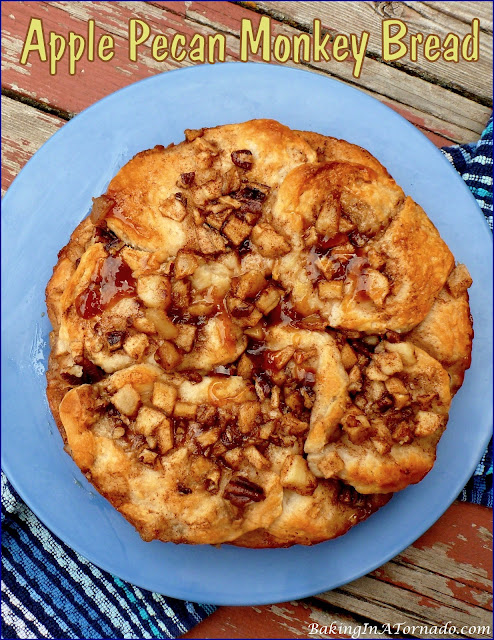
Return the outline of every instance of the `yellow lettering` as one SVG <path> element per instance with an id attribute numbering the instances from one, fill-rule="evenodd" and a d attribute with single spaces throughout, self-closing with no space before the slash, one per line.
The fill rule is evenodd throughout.
<path id="1" fill-rule="evenodd" d="M 412 62 L 417 62 L 418 56 L 418 44 L 421 44 L 423 41 L 423 34 L 419 32 L 419 33 L 410 35 L 410 58 Z"/>
<path id="2" fill-rule="evenodd" d="M 98 57 L 103 61 L 108 61 L 112 59 L 114 55 L 114 40 L 112 35 L 104 34 L 100 39 L 98 45 Z"/>
<path id="3" fill-rule="evenodd" d="M 440 40 L 439 36 L 433 34 L 429 34 L 426 38 L 424 44 L 424 57 L 429 61 L 433 62 L 437 60 L 441 54 L 439 50 L 440 44 Z"/>
<path id="4" fill-rule="evenodd" d="M 293 38 L 293 58 L 294 62 L 299 63 L 301 59 L 306 62 L 310 62 L 310 49 L 311 43 L 309 34 L 302 34 L 300 35 L 295 35 Z M 303 44 L 303 53 L 301 57 L 301 50 Z"/>
<path id="5" fill-rule="evenodd" d="M 279 35 L 275 38 L 274 45 L 273 54 L 275 58 L 278 62 L 283 63 L 287 61 L 290 56 L 290 51 L 291 47 L 289 38 L 283 35 Z"/>
<path id="6" fill-rule="evenodd" d="M 407 53 L 407 47 L 402 41 L 408 30 L 406 25 L 401 20 L 395 19 L 388 19 L 383 21 L 382 32 L 382 56 L 384 61 L 388 62 L 400 59 Z M 397 32 L 392 35 L 391 30 L 392 27 L 398 27 Z M 396 46 L 399 48 L 393 52 L 391 50 L 392 46 Z"/>
<path id="7" fill-rule="evenodd" d="M 50 32 L 49 46 L 50 50 L 50 75 L 55 75 L 57 70 L 57 65 L 63 56 L 66 46 L 66 41 L 64 37 L 55 33 L 56 32 Z"/>
<path id="8" fill-rule="evenodd" d="M 263 15 L 260 19 L 258 28 L 255 38 L 254 35 L 252 23 L 250 19 L 243 18 L 241 22 L 240 47 L 240 61 L 245 62 L 249 59 L 248 48 L 255 55 L 261 46 L 262 52 L 261 56 L 264 62 L 270 62 L 271 58 L 270 43 L 271 22 L 269 17 Z"/>
<path id="9" fill-rule="evenodd" d="M 152 42 L 152 56 L 156 61 L 161 62 L 165 60 L 168 56 L 168 51 L 167 53 L 168 45 L 168 41 L 166 35 L 157 35 Z"/>
<path id="10" fill-rule="evenodd" d="M 353 56 L 355 60 L 354 69 L 352 74 L 355 78 L 359 78 L 362 70 L 362 67 L 369 39 L 369 33 L 365 31 L 362 32 L 360 44 L 358 39 L 355 34 L 350 34 L 350 45 Z"/>
<path id="11" fill-rule="evenodd" d="M 479 61 L 479 19 L 475 17 L 472 21 L 472 33 L 465 36 L 462 43 L 462 54 L 463 58 L 467 61 Z"/>
<path id="12" fill-rule="evenodd" d="M 186 39 L 184 35 L 178 33 L 173 36 L 171 47 L 171 55 L 174 60 L 179 61 L 183 61 L 187 55 L 185 49 L 178 53 L 178 47 L 180 46 L 184 47 L 186 43 Z"/>
<path id="13" fill-rule="evenodd" d="M 224 62 L 226 58 L 226 38 L 224 34 L 217 34 L 213 36 L 208 36 L 208 62 L 212 64 L 217 61 Z M 218 46 L 218 52 L 215 51 L 217 44 Z"/>
<path id="14" fill-rule="evenodd" d="M 189 57 L 191 61 L 205 63 L 205 38 L 200 34 L 195 34 L 192 39 L 190 43 L 191 48 L 189 52 Z"/>
<path id="15" fill-rule="evenodd" d="M 326 47 L 328 46 L 330 39 L 330 34 L 328 33 L 326 34 L 321 42 L 322 29 L 321 26 L 321 22 L 318 18 L 313 21 L 313 53 L 314 61 L 317 62 L 321 61 L 321 57 L 328 62 L 330 61 L 330 57 Z"/>
<path id="16" fill-rule="evenodd" d="M 94 52 L 95 46 L 94 48 L 95 36 L 95 21 L 92 19 L 88 19 L 88 27 L 87 50 L 87 55 L 88 61 L 94 61 Z"/>
<path id="17" fill-rule="evenodd" d="M 84 38 L 80 35 L 70 31 L 69 34 L 68 44 L 69 54 L 69 75 L 75 75 L 76 71 L 76 64 L 81 58 L 84 51 L 85 43 Z"/>
<path id="18" fill-rule="evenodd" d="M 32 51 L 37 51 L 42 62 L 46 62 L 47 56 L 45 43 L 41 19 L 31 18 L 25 40 L 21 55 L 20 64 L 25 65 L 27 62 L 29 55 Z"/>
<path id="19" fill-rule="evenodd" d="M 443 44 L 444 49 L 443 54 L 444 60 L 448 61 L 459 62 L 459 57 L 460 41 L 459 36 L 453 33 L 449 33 L 446 37 Z"/>
<path id="20" fill-rule="evenodd" d="M 144 43 L 148 38 L 151 32 L 149 25 L 141 19 L 130 19 L 129 24 L 129 57 L 131 61 L 136 62 L 137 60 L 137 47 Z M 138 35 L 138 27 L 140 27 L 140 35 Z"/>
<path id="21" fill-rule="evenodd" d="M 332 45 L 332 54 L 334 59 L 339 62 L 346 60 L 349 54 L 349 44 L 348 37 L 345 35 L 339 34 L 335 36 Z"/>

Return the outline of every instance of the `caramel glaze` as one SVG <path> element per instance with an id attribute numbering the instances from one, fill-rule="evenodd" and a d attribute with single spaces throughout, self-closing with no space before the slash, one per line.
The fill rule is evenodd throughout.
<path id="1" fill-rule="evenodd" d="M 104 310 L 109 308 L 119 300 L 126 297 L 132 297 L 136 295 L 136 283 L 129 266 L 118 253 L 114 255 L 109 255 L 102 261 L 94 272 L 87 288 L 76 297 L 75 304 L 77 313 L 84 319 L 93 318 Z"/>
<path id="2" fill-rule="evenodd" d="M 318 236 L 317 242 L 312 246 L 307 255 L 307 262 L 306 271 L 314 286 L 327 279 L 316 262 L 323 257 L 331 259 L 332 267 L 331 281 L 350 281 L 352 285 L 351 289 L 356 300 L 362 302 L 370 299 L 367 292 L 368 288 L 367 282 L 368 280 L 366 270 L 370 266 L 363 248 L 370 238 L 356 231 L 349 233 L 338 233 L 333 236 Z M 350 243 L 354 249 L 348 252 L 333 254 L 333 250 L 337 247 Z"/>

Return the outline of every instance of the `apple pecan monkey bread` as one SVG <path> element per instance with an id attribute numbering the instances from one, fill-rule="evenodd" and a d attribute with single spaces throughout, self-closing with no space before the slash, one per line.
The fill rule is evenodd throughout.
<path id="1" fill-rule="evenodd" d="M 310 132 L 293 131 L 273 120 L 254 121 L 186 132 L 185 142 L 140 152 L 118 172 L 63 248 L 47 288 L 47 307 L 53 327 L 48 374 L 48 400 L 68 452 L 92 484 L 148 540 L 268 547 L 315 543 L 338 536 L 385 504 L 393 493 L 421 480 L 433 466 L 437 444 L 446 426 L 451 401 L 470 363 L 472 329 L 467 290 L 472 282 L 465 266 L 458 264 L 422 208 L 403 192 L 376 158 L 356 145 Z"/>

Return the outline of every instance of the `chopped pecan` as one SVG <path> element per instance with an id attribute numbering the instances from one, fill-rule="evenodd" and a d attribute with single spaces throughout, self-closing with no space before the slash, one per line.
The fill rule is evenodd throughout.
<path id="1" fill-rule="evenodd" d="M 116 350 L 122 347 L 123 343 L 123 340 L 125 336 L 125 331 L 111 331 L 106 334 L 106 337 L 109 349 L 112 351 Z"/>
<path id="2" fill-rule="evenodd" d="M 192 493 L 192 490 L 188 487 L 187 487 L 180 483 L 177 484 L 177 489 L 180 494 L 184 495 L 188 495 Z"/>
<path id="3" fill-rule="evenodd" d="M 252 152 L 249 150 L 243 149 L 245 150 L 237 150 L 232 152 L 231 155 L 232 162 L 238 167 L 242 169 L 247 170 L 251 169 L 253 162 L 252 156 Z"/>
<path id="4" fill-rule="evenodd" d="M 225 499 L 230 501 L 235 506 L 240 507 L 252 502 L 259 502 L 265 499 L 265 493 L 263 488 L 246 478 L 241 476 L 236 476 L 231 479 L 227 485 L 223 494 Z"/>
<path id="5" fill-rule="evenodd" d="M 194 182 L 195 178 L 195 172 L 186 172 L 188 173 L 183 173 L 180 175 L 180 179 L 176 186 L 178 186 L 182 188 L 186 188 L 191 186 Z"/>

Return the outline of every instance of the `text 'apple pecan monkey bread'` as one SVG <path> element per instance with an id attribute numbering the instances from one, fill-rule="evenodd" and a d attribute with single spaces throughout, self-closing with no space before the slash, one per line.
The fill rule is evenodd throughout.
<path id="1" fill-rule="evenodd" d="M 293 131 L 273 120 L 254 121 L 186 132 L 185 142 L 141 152 L 121 169 L 62 250 L 47 289 L 47 305 L 53 328 L 48 377 L 48 400 L 70 455 L 93 485 L 136 527 L 143 539 L 191 543 L 229 543 L 257 548 L 316 543 L 341 535 L 387 502 L 393 492 L 420 481 L 434 465 L 436 445 L 446 426 L 451 401 L 470 362 L 472 330 L 467 291 L 472 281 L 465 266 L 458 264 L 421 207 L 403 192 L 380 163 L 361 147 L 314 133 Z"/>

